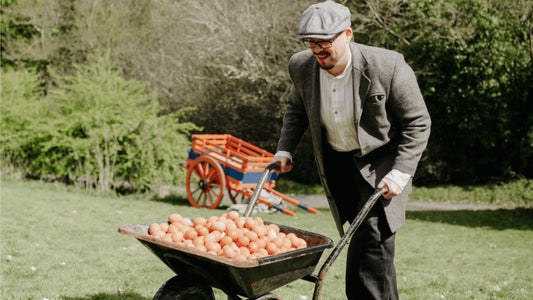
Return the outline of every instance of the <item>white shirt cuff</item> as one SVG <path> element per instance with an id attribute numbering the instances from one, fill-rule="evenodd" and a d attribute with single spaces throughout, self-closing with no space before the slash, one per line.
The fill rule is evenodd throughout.
<path id="1" fill-rule="evenodd" d="M 293 161 L 292 156 L 290 152 L 286 151 L 279 151 L 275 153 L 275 157 L 285 157 L 289 158 L 292 163 Z"/>
<path id="2" fill-rule="evenodd" d="M 409 181 L 411 177 L 411 175 L 404 173 L 399 170 L 395 169 L 392 169 L 385 177 L 391 180 L 395 183 L 403 190 Z"/>

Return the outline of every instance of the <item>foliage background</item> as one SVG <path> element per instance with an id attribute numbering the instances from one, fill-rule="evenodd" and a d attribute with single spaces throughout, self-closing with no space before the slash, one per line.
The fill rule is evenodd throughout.
<path id="1" fill-rule="evenodd" d="M 2 84 L 2 162 L 4 166 L 21 169 L 27 175 L 41 177 L 51 175 L 76 182 L 84 178 L 104 189 L 120 181 L 135 182 L 139 187 L 154 189 L 163 184 L 184 180 L 178 164 L 188 148 L 188 136 L 194 132 L 229 133 L 270 151 L 275 150 L 290 81 L 286 69 L 290 55 L 303 49 L 295 34 L 299 13 L 315 1 L 182 0 L 66 1 L 2 0 L 1 16 Z M 464 184 L 481 183 L 533 177 L 533 111 L 531 107 L 533 68 L 533 0 L 457 0 L 346 0 L 341 2 L 351 8 L 355 41 L 400 51 L 414 68 L 433 120 L 431 139 L 414 181 L 419 185 L 443 183 Z M 296 153 L 296 168 L 287 177 L 303 183 L 318 183 L 307 135 Z M 145 123 L 144 133 L 129 130 Z M 115 89 L 108 89 L 110 83 L 116 83 Z"/>

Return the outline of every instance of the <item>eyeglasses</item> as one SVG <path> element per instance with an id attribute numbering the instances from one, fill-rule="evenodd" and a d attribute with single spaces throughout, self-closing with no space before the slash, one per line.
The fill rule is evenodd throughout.
<path id="1" fill-rule="evenodd" d="M 328 40 L 312 41 L 308 39 L 303 39 L 302 41 L 305 46 L 309 48 L 314 48 L 317 44 L 320 48 L 324 49 L 325 48 L 331 48 L 334 41 L 339 37 L 342 32 L 338 32 L 333 38 Z"/>

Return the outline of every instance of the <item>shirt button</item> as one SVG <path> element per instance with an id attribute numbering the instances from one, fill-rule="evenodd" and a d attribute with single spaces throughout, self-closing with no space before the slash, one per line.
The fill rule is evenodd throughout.
<path id="1" fill-rule="evenodd" d="M 331 90 L 334 92 L 336 92 L 336 89 Z"/>
<path id="2" fill-rule="evenodd" d="M 335 109 L 334 114 L 337 115 L 338 113 L 337 109 L 336 111 Z"/>

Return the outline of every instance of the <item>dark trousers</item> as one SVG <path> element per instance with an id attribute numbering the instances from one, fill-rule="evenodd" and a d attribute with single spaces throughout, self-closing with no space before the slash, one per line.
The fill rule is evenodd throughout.
<path id="1" fill-rule="evenodd" d="M 395 236 L 390 230 L 386 220 L 382 204 L 379 200 L 358 229 L 351 240 L 348 249 L 346 267 L 346 294 L 348 299 L 398 299 L 394 258 Z M 353 152 L 338 152 L 327 146 L 324 150 L 324 162 L 327 181 L 343 222 L 350 222 L 354 220 L 357 214 L 373 192 L 374 188 L 364 180 L 353 162 Z"/>

